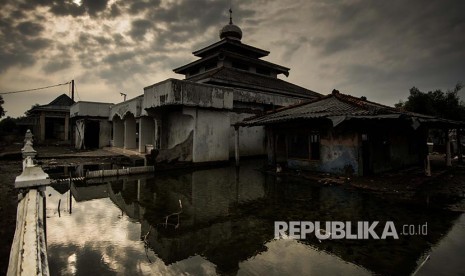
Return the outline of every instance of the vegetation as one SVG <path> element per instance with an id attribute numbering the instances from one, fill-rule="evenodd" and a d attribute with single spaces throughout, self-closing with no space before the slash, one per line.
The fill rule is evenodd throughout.
<path id="1" fill-rule="evenodd" d="M 429 115 L 440 117 L 453 120 L 460 120 L 465 121 L 465 105 L 457 93 L 464 87 L 460 82 L 452 90 L 448 90 L 445 92 L 439 89 L 434 91 L 424 92 L 415 87 L 410 88 L 410 94 L 406 102 L 400 101 L 394 106 L 409 111 Z"/>
<path id="2" fill-rule="evenodd" d="M 3 107 L 4 101 L 2 96 L 0 94 L 0 118 L 4 116 L 5 115 L 5 111 Z"/>

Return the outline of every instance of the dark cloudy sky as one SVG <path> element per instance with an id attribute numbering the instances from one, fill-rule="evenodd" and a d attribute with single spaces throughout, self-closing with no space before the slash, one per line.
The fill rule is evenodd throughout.
<path id="1" fill-rule="evenodd" d="M 333 88 L 357 96 L 366 96 L 372 100 L 391 105 L 407 97 L 409 88 L 416 86 L 425 91 L 452 88 L 458 81 L 465 82 L 465 1 L 459 0 L 426 1 L 422 0 L 363 1 L 351 0 L 269 0 L 247 1 L 232 0 L 234 22 L 244 30 L 242 42 L 271 51 L 266 60 L 291 68 L 289 81 L 324 94 L 330 93 Z M 116 102 L 123 100 L 119 92 L 127 93 L 129 98 L 142 94 L 144 87 L 171 77 L 183 78 L 173 73 L 172 69 L 194 60 L 191 52 L 218 40 L 218 31 L 228 20 L 229 0 L 138 0 L 132 1 L 111 0 L 0 0 L 0 92 L 47 86 L 76 79 L 78 100 Z M 62 93 L 68 93 L 67 86 L 40 91 L 3 96 L 8 116 L 21 116 L 33 103 L 46 104 Z"/>

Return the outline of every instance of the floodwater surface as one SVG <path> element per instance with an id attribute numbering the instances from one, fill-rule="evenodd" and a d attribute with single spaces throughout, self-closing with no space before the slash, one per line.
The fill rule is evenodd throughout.
<path id="1" fill-rule="evenodd" d="M 142 177 L 131 177 L 115 180 L 102 180 L 97 183 L 75 183 L 48 187 L 46 207 L 47 215 L 46 227 L 49 266 L 52 275 L 374 275 L 409 275 L 415 272 L 419 275 L 450 275 L 465 274 L 465 214 L 435 209 L 424 205 L 400 203 L 375 195 L 339 186 L 324 186 L 301 179 L 280 177 L 260 172 L 264 162 L 251 160 L 243 163 L 239 170 L 234 167 L 227 167 Z M 351 221 L 355 226 L 358 221 L 381 222 L 392 221 L 399 233 L 404 225 L 427 225 L 427 235 L 399 235 L 399 239 L 372 239 L 364 240 L 332 239 L 320 240 L 311 234 L 304 240 L 274 239 L 274 221 Z"/>

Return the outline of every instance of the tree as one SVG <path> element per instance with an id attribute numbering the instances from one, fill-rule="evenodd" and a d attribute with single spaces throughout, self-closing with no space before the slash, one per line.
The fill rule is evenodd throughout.
<path id="1" fill-rule="evenodd" d="M 32 109 L 34 109 L 34 108 L 39 106 L 39 104 L 37 103 L 33 105 L 32 105 L 30 109 L 24 112 L 26 113 L 23 113 L 27 116 L 29 116 Z"/>
<path id="2" fill-rule="evenodd" d="M 410 90 L 410 94 L 407 101 L 403 102 L 402 100 L 395 104 L 395 108 L 400 108 L 408 111 L 440 117 L 447 119 L 465 121 L 465 106 L 464 102 L 460 100 L 458 93 L 464 86 L 459 82 L 452 90 L 448 89 L 445 93 L 441 90 L 430 91 L 425 93 L 413 86 Z"/>
<path id="3" fill-rule="evenodd" d="M 0 122 L 0 133 L 4 134 L 7 133 L 11 133 L 15 131 L 16 127 L 16 119 L 12 118 L 8 116 L 9 117 L 7 117 L 1 121 Z"/>
<path id="4" fill-rule="evenodd" d="M 5 115 L 5 111 L 3 107 L 4 101 L 2 96 L 0 94 L 0 118 L 4 116 Z"/>

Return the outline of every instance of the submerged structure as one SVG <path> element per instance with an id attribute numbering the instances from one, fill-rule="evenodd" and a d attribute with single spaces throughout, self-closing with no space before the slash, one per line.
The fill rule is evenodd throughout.
<path id="1" fill-rule="evenodd" d="M 268 160 L 270 165 L 279 164 L 290 168 L 342 174 L 366 175 L 406 167 L 413 165 L 423 164 L 428 152 L 427 144 L 428 130 L 432 128 L 445 130 L 448 138 L 448 129 L 461 128 L 465 123 L 447 120 L 435 117 L 404 111 L 377 103 L 369 101 L 364 97 L 358 98 L 340 93 L 335 89 L 331 94 L 313 101 L 287 107 L 245 120 L 237 125 L 248 127 L 265 126 L 268 140 Z M 446 159 L 450 162 L 450 145 Z"/>
<path id="2" fill-rule="evenodd" d="M 112 138 L 106 142 L 116 148 L 144 153 L 155 149 L 157 162 L 168 161 L 202 162 L 225 161 L 234 156 L 234 129 L 231 125 L 250 117 L 277 108 L 319 98 L 320 94 L 277 78 L 280 74 L 288 76 L 290 69 L 261 59 L 270 52 L 242 43 L 242 30 L 232 23 L 232 17 L 230 22 L 219 31 L 220 41 L 194 52 L 198 60 L 175 69 L 174 72 L 184 75 L 184 80 L 170 79 L 145 87 L 141 96 L 110 106 L 108 118 L 112 124 Z M 244 129 L 240 132 L 241 150 L 240 154 L 245 156 L 256 155 L 264 155 L 266 151 L 265 133 L 262 125 L 252 128 Z M 79 102 L 80 108 L 73 116 L 82 120 L 89 116 L 80 112 L 88 103 Z M 80 140 L 75 140 L 78 145 Z"/>

